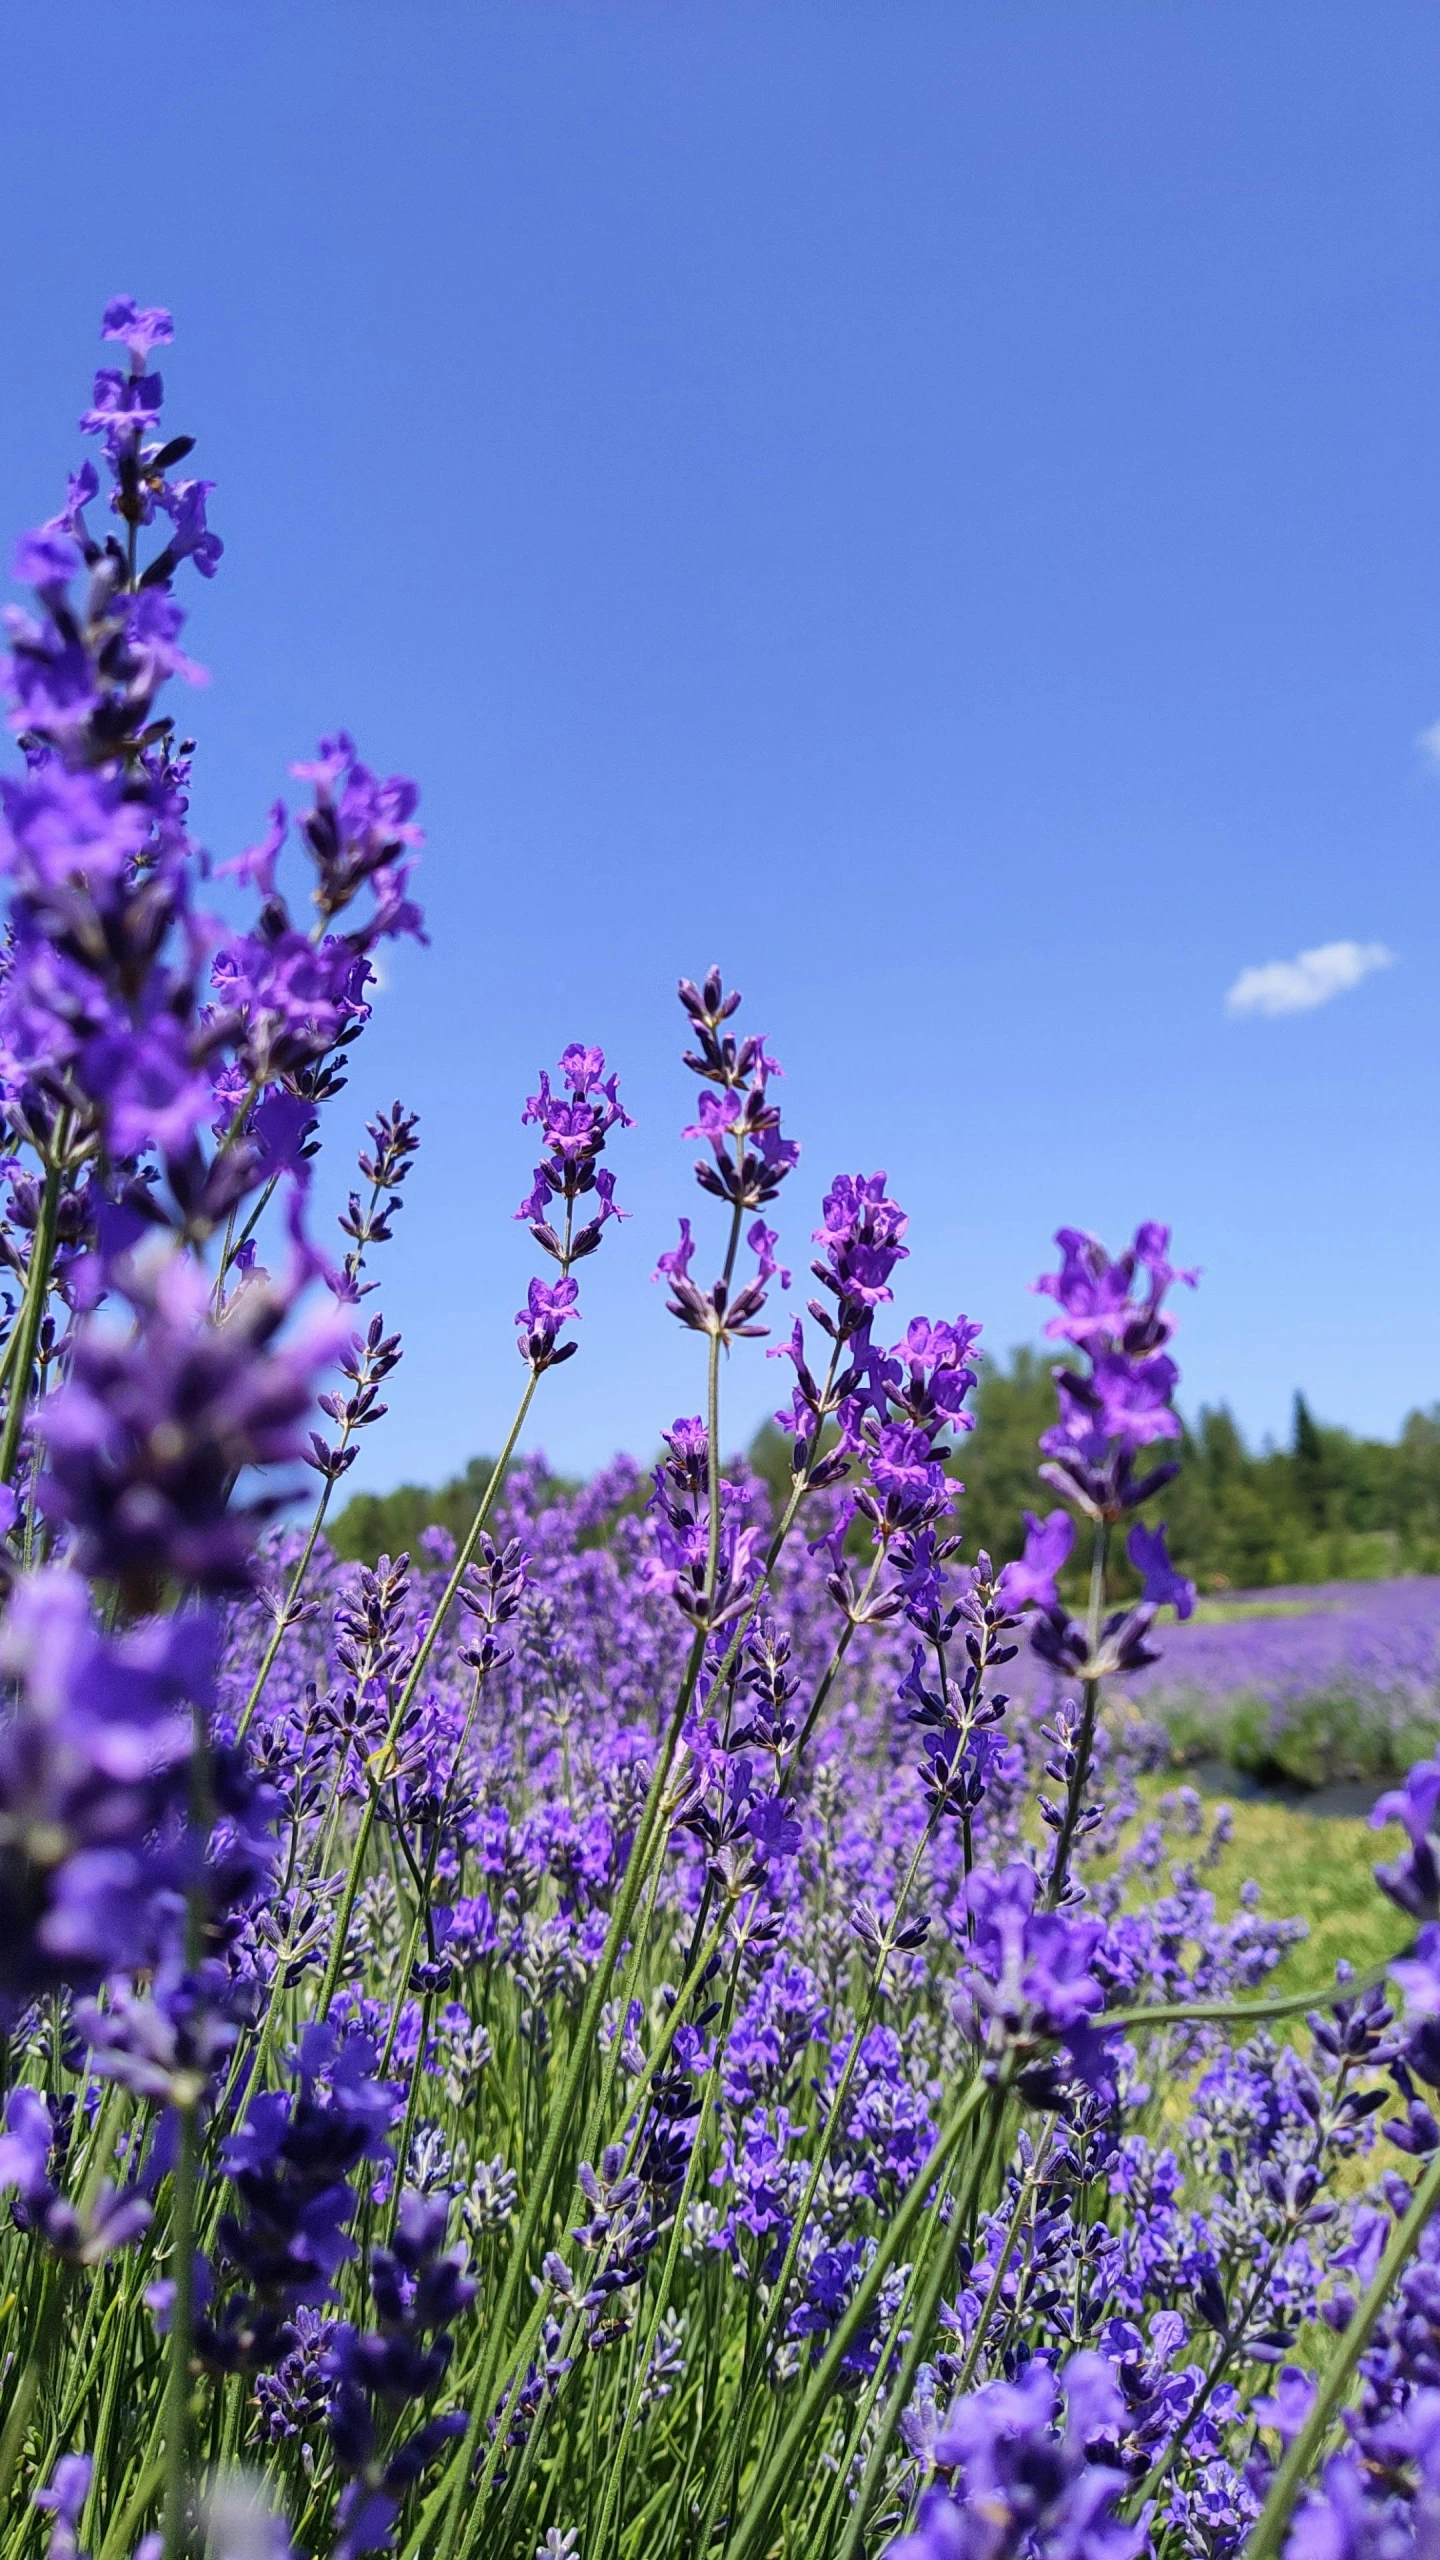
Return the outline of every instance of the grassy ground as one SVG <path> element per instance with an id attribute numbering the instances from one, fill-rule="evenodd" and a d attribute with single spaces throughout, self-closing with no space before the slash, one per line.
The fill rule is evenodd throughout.
<path id="1" fill-rule="evenodd" d="M 1372 1871 L 1376 1858 L 1395 1858 L 1403 1836 L 1396 1829 L 1377 1834 L 1365 1821 L 1320 1817 L 1284 1804 L 1240 1802 L 1234 1805 L 1235 1835 L 1216 1872 L 1215 1887 L 1222 1909 L 1231 1910 L 1242 1883 L 1250 1876 L 1261 1885 L 1266 1913 L 1306 1918 L 1311 1937 L 1288 1956 L 1273 1978 L 1278 1986 L 1293 1990 L 1331 1978 L 1336 1960 L 1345 1958 L 1359 1971 L 1399 1952 L 1415 1928 L 1375 1885 Z"/>
<path id="2" fill-rule="evenodd" d="M 1358 1972 L 1401 1951 L 1414 1928 L 1375 1885 L 1372 1869 L 1377 1859 L 1395 1857 L 1404 1836 L 1396 1829 L 1376 1833 L 1364 1820 L 1324 1817 L 1277 1801 L 1234 1799 L 1234 1837 L 1208 1878 L 1223 1917 L 1235 1911 L 1242 1886 L 1251 1878 L 1261 1887 L 1265 1916 L 1305 1918 L 1310 1937 L 1288 1954 L 1266 1986 L 1292 1992 L 1333 1979 L 1334 1964 L 1343 1956 Z M 1191 1844 L 1178 1843 L 1174 1857 L 1186 1855 Z M 1207 1804 L 1207 1830 L 1216 1808 Z"/>

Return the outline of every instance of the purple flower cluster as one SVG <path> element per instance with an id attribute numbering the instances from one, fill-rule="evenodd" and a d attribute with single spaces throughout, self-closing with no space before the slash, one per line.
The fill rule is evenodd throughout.
<path id="1" fill-rule="evenodd" d="M 293 1483 L 236 1505 L 232 1493 L 241 1474 L 299 1461 L 318 1376 L 350 1339 L 337 1310 L 278 1342 L 296 1293 L 254 1271 L 240 1279 L 218 1323 L 213 1317 L 213 1288 L 202 1266 L 177 1255 L 121 1283 L 135 1321 L 128 1337 L 88 1327 L 75 1342 L 65 1382 L 46 1400 L 37 1422 L 46 1457 L 37 1495 L 44 1516 L 70 1531 L 69 1559 L 78 1572 L 117 1582 L 143 1606 L 171 1579 L 217 1592 L 247 1585 L 255 1528 L 293 1497 Z"/>
<path id="2" fill-rule="evenodd" d="M 335 2457 L 348 2480 L 337 2511 L 339 2559 L 388 2547 L 404 2493 L 418 2481 L 447 2440 L 464 2430 L 465 2417 L 456 2411 L 424 2419 L 397 2438 L 393 2426 L 431 2398 L 447 2371 L 453 2348 L 453 2326 L 476 2298 L 463 2247 L 444 2249 L 448 2204 L 408 2193 L 401 2197 L 391 2244 L 374 2252 L 369 2276 L 375 2327 L 338 2323 L 322 2361 L 333 2390 L 327 2419 Z"/>
<path id="3" fill-rule="evenodd" d="M 598 1161 L 613 1127 L 634 1125 L 618 1101 L 618 1077 L 606 1076 L 603 1050 L 572 1044 L 563 1054 L 558 1069 L 564 1091 L 552 1092 L 548 1076 L 541 1071 L 538 1093 L 528 1099 L 521 1119 L 539 1127 L 547 1153 L 535 1170 L 533 1190 L 515 1214 L 529 1223 L 532 1237 L 560 1268 L 557 1281 L 530 1280 L 525 1307 L 516 1315 L 520 1352 L 535 1375 L 572 1357 L 579 1345 L 556 1342 L 562 1325 L 578 1318 L 578 1288 L 571 1266 L 598 1249 L 607 1222 L 628 1215 L 614 1203 L 614 1174 Z M 551 1212 L 559 1212 L 562 1227 L 558 1233 Z"/>
<path id="4" fill-rule="evenodd" d="M 236 2199 L 217 2222 L 217 2249 L 221 2267 L 243 2287 L 213 2304 L 197 2329 L 196 2346 L 202 2360 L 219 2372 L 272 2369 L 301 2343 L 294 2313 L 333 2299 L 336 2275 L 356 2249 L 349 2230 L 359 2200 L 349 2178 L 363 2163 L 389 2160 L 386 2138 L 397 2110 L 396 2093 L 374 2078 L 375 2052 L 364 2036 L 339 2037 L 326 2025 L 306 2027 L 294 2060 L 296 2092 L 265 2091 L 252 2100 L 244 2122 L 222 2147 L 221 2163 Z"/>
<path id="5" fill-rule="evenodd" d="M 1128 2412 L 1111 2363 L 1091 2352 L 1073 2357 L 1063 2374 L 1063 2399 L 1055 2374 L 1043 2365 L 1032 2366 L 1018 2385 L 996 2381 L 957 2405 L 932 2443 L 931 2460 L 945 2484 L 926 2492 L 916 2532 L 891 2547 L 896 2560 L 1008 2560 L 1008 2555 L 1043 2551 L 1049 2560 L 1131 2560 L 1145 2539 L 1139 2527 L 1120 2524 L 1113 2510 L 1127 2484 L 1124 2472 L 1105 2460 L 1106 2439 L 1123 2429 Z"/>
<path id="6" fill-rule="evenodd" d="M 65 1985 L 91 1989 L 111 1970 L 130 1971 L 153 1964 L 174 1929 L 176 1906 L 190 1875 L 184 1831 L 194 1719 L 212 1697 L 215 1627 L 206 1617 L 191 1611 L 109 1638 L 95 1627 L 84 1582 L 55 1566 L 19 1584 L 0 1632 L 0 1655 L 16 1698 L 0 1729 L 0 2016 L 12 2019 L 40 1992 Z"/>
<path id="7" fill-rule="evenodd" d="M 679 1245 L 660 1255 L 654 1277 L 668 1282 L 670 1311 L 685 1326 L 723 1343 L 765 1332 L 758 1319 L 764 1308 L 769 1281 L 778 1275 L 783 1289 L 791 1280 L 774 1259 L 777 1235 L 758 1214 L 743 1234 L 755 1265 L 752 1276 L 735 1287 L 735 1267 L 745 1217 L 771 1203 L 799 1160 L 798 1144 L 782 1136 L 779 1110 L 768 1094 L 769 1080 L 783 1073 L 760 1036 L 738 1038 L 724 1027 L 742 1003 L 739 990 L 725 991 L 719 968 L 711 968 L 701 987 L 682 978 L 678 992 L 696 1043 L 683 1061 L 708 1089 L 701 1093 L 698 1118 L 683 1131 L 686 1138 L 704 1142 L 711 1152 L 694 1166 L 698 1184 L 732 1211 L 724 1268 L 707 1293 L 689 1276 L 695 1248 L 690 1219 L 681 1218 Z"/>
<path id="8" fill-rule="evenodd" d="M 1119 1519 L 1175 1474 L 1173 1461 L 1137 1480 L 1133 1461 L 1146 1444 L 1180 1436 L 1172 1401 L 1179 1374 L 1165 1348 L 1176 1324 L 1162 1303 L 1176 1279 L 1193 1286 L 1198 1274 L 1176 1270 L 1169 1262 L 1169 1230 L 1145 1223 L 1127 1251 L 1112 1261 L 1097 1238 L 1071 1228 L 1058 1231 L 1061 1268 L 1036 1282 L 1035 1289 L 1055 1299 L 1061 1312 L 1044 1327 L 1048 1337 L 1072 1346 L 1086 1366 L 1061 1365 L 1054 1373 L 1061 1419 L 1041 1440 L 1046 1459 L 1042 1477 L 1095 1519 Z"/>
<path id="9" fill-rule="evenodd" d="M 50 2106 L 36 2090 L 22 2083 L 12 2090 L 7 2101 L 4 2133 L 0 2135 L 0 2188 L 12 2193 L 11 2213 L 18 2229 L 35 2235 L 50 2251 L 70 2265 L 91 2268 L 111 2252 L 137 2238 L 151 2220 L 151 2204 L 137 2187 L 119 2191 L 107 2179 L 81 2209 L 59 2191 L 50 2175 L 57 2144 L 57 2128 Z"/>
<path id="10" fill-rule="evenodd" d="M 84 511 L 101 493 L 92 464 L 73 477 L 65 510 L 20 545 L 16 574 L 34 590 L 34 610 L 10 612 L 10 697 L 27 769 L 0 784 L 0 856 L 10 881 L 13 942 L 0 1009 L 0 1083 L 15 1132 L 62 1178 L 86 1167 L 83 1213 L 92 1263 L 71 1302 L 93 1303 L 115 1259 L 155 1226 L 204 1239 L 252 1192 L 282 1177 L 301 1185 L 318 1105 L 340 1088 L 336 1059 L 363 1026 L 375 943 L 422 927 L 406 886 L 416 830 L 414 785 L 369 774 L 345 736 L 323 743 L 315 763 L 295 769 L 315 790 L 300 832 L 315 875 L 316 934 L 295 927 L 275 877 L 288 821 L 277 803 L 265 843 L 231 867 L 263 900 L 255 928 L 226 942 L 193 903 L 203 863 L 187 832 L 189 755 L 156 705 L 166 681 L 197 674 L 178 647 L 185 617 L 171 590 L 185 561 L 212 576 L 222 548 L 204 522 L 209 483 L 171 477 L 194 440 L 160 436 L 161 376 L 145 369 L 155 346 L 171 338 L 170 318 L 117 301 L 105 313 L 105 333 L 126 345 L 130 370 L 102 369 L 84 427 L 101 438 L 118 532 L 91 533 Z M 142 564 L 139 537 L 159 522 L 165 536 Z"/>
<path id="11" fill-rule="evenodd" d="M 1440 1739 L 1440 1579 L 1417 1577 L 1383 1583 L 1312 1586 L 1223 1595 L 1224 1615 L 1189 1627 L 1160 1664 L 1141 1673 L 1134 1683 L 1135 1696 L 1190 1749 L 1226 1756 L 1266 1779 L 1281 1775 L 1305 1785 L 1392 1780 Z"/>

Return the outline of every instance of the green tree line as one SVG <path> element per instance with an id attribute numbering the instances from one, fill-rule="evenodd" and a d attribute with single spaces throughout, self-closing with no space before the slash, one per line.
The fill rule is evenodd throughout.
<path id="1" fill-rule="evenodd" d="M 1395 1442 L 1369 1439 L 1317 1421 L 1297 1394 L 1287 1445 L 1250 1450 L 1227 1406 L 1202 1407 L 1183 1435 L 1180 1476 L 1151 1509 L 1170 1523 L 1172 1554 L 1206 1591 L 1440 1571 L 1440 1405 L 1409 1414 Z M 958 1469 L 966 1488 L 961 1519 L 967 1556 L 983 1547 L 999 1559 L 1019 1552 L 1025 1511 L 1050 1506 L 1035 1473 L 1037 1437 L 1056 1416 L 1049 1358 L 1024 1346 L 1003 1363 L 983 1362 L 975 1398 L 976 1428 L 964 1443 Z M 432 1522 L 462 1537 L 491 1473 L 491 1461 L 481 1458 L 437 1489 L 408 1484 L 387 1495 L 358 1494 L 338 1517 L 330 1534 L 340 1556 L 370 1562 L 381 1552 L 413 1551 Z M 748 1449 L 749 1461 L 778 1495 L 789 1491 L 789 1441 L 767 1422 Z"/>
<path id="2" fill-rule="evenodd" d="M 1181 1473 L 1148 1510 L 1169 1522 L 1172 1555 L 1207 1590 L 1440 1571 L 1440 1406 L 1411 1412 L 1393 1443 L 1316 1422 L 1303 1397 L 1296 1395 L 1287 1445 L 1250 1450 L 1227 1405 L 1201 1407 L 1176 1450 Z M 982 1544 L 1001 1557 L 1017 1551 L 1025 1510 L 1050 1507 L 1045 1488 L 1035 1482 L 1035 1443 L 1056 1414 L 1050 1359 L 1023 1347 L 1005 1364 L 984 1363 L 975 1397 L 977 1428 L 963 1447 L 959 1468 L 967 1487 L 963 1516 L 967 1554 Z"/>

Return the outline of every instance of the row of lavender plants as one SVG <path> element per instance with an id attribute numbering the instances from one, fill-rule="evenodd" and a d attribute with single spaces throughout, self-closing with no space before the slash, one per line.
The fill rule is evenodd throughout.
<path id="1" fill-rule="evenodd" d="M 1312 1586 L 1237 1596 L 1225 1621 L 1190 1627 L 1162 1662 L 1146 1669 L 1132 1685 L 1137 1704 L 1163 1723 L 1178 1757 L 1220 1755 L 1256 1778 L 1320 1786 L 1332 1781 L 1382 1781 L 1395 1777 L 1440 1742 L 1440 1578 L 1426 1576 L 1390 1582 Z"/>
<path id="2" fill-rule="evenodd" d="M 368 772 L 343 736 L 297 770 L 306 805 L 227 867 L 238 923 L 212 921 L 187 813 L 190 756 L 160 698 L 188 674 L 175 581 L 220 561 L 189 439 L 160 424 L 167 315 L 118 301 L 65 508 L 20 545 L 8 687 L 22 764 L 0 787 L 11 927 L 0 1013 L 8 1198 L 0 1444 L 0 2065 L 0 2533 L 6 2560 L 397 2552 L 406 2560 L 852 2560 L 888 2549 L 908 2560 L 1431 2552 L 1440 2528 L 1440 2132 L 1424 2093 L 1440 2084 L 1440 1764 L 1421 1766 L 1392 1805 L 1409 1845 L 1380 1881 L 1422 1928 L 1394 1975 L 1266 1995 L 1299 1924 L 1263 1915 L 1255 1888 L 1218 1918 L 1198 1798 L 1143 1795 L 1145 1731 L 1104 1702 L 1155 1658 L 1157 1612 L 1192 1600 L 1140 1513 L 1174 1470 L 1173 1268 L 1156 1225 L 1118 1256 L 1062 1231 L 1049 1331 L 1066 1352 L 1025 1555 L 960 1563 L 957 1476 L 977 1327 L 895 1314 L 907 1223 L 880 1175 L 837 1175 L 823 1195 L 808 1308 L 763 1354 L 784 1364 L 793 1483 L 781 1507 L 722 1457 L 721 1384 L 789 1283 L 769 1217 L 798 1164 L 774 1098 L 775 1061 L 715 972 L 682 987 L 705 1219 L 660 1258 L 672 1315 L 694 1334 L 700 1415 L 673 1422 L 642 1508 L 633 1468 L 558 1502 L 518 1445 L 535 1399 L 575 1351 L 580 1269 L 620 1214 L 610 1158 L 627 1118 L 600 1051 L 575 1045 L 524 1107 L 539 1159 L 523 1209 L 539 1266 L 518 1319 L 519 1406 L 469 1535 L 364 1569 L 334 1563 L 323 1522 L 401 1357 L 371 1292 L 418 1139 L 400 1106 L 376 1115 L 337 1240 L 316 1235 L 310 1168 L 369 1008 L 378 943 L 423 930 L 410 890 L 416 791 Z M 1111 1609 L 1106 1564 L 1123 1538 L 1145 1598 Z M 1078 1557 L 1090 1575 L 1081 1619 L 1056 1588 Z M 308 1525 L 292 1527 L 300 1459 L 315 1492 Z M 306 866 L 313 922 L 280 884 Z"/>

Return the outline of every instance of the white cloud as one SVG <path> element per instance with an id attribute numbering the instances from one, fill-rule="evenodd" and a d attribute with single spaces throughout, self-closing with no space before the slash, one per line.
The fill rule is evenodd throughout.
<path id="1" fill-rule="evenodd" d="M 1415 743 L 1417 748 L 1433 765 L 1440 767 L 1440 719 L 1418 733 Z"/>
<path id="2" fill-rule="evenodd" d="M 1338 941 L 1301 952 L 1294 960 L 1271 962 L 1243 970 L 1226 995 L 1226 1009 L 1233 1014 L 1287 1015 L 1313 1009 L 1352 988 L 1371 972 L 1393 964 L 1394 955 L 1384 944 Z"/>

